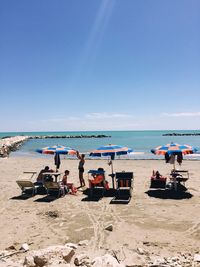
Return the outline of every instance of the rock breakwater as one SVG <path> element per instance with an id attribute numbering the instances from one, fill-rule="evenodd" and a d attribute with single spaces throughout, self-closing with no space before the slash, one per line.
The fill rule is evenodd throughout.
<path id="1" fill-rule="evenodd" d="M 16 151 L 23 143 L 29 139 L 29 137 L 27 136 L 16 136 L 12 137 L 6 137 L 2 139 L 0 139 L 0 157 L 7 157 L 11 151 Z"/>
<path id="2" fill-rule="evenodd" d="M 161 135 L 164 136 L 200 136 L 200 133 L 177 133 L 173 132 L 175 133 L 168 133 Z"/>
<path id="3" fill-rule="evenodd" d="M 11 153 L 9 152 L 15 151 L 25 142 L 28 140 L 33 139 L 54 139 L 63 138 L 61 139 L 68 138 L 105 138 L 110 137 L 112 136 L 100 134 L 102 135 L 44 135 L 26 136 L 12 136 L 14 137 L 8 136 L 2 137 L 2 139 L 0 139 L 0 157 L 6 157 Z"/>
<path id="4" fill-rule="evenodd" d="M 35 135 L 37 136 L 29 136 L 29 139 L 50 139 L 65 138 L 103 138 L 110 137 L 112 136 L 104 135 L 37 135 L 39 136 Z"/>

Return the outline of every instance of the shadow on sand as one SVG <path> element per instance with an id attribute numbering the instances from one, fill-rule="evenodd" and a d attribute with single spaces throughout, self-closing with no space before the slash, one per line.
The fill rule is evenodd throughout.
<path id="1" fill-rule="evenodd" d="M 11 197 L 10 200 L 26 200 L 31 198 L 35 195 L 29 194 L 22 194 L 18 196 Z"/>
<path id="2" fill-rule="evenodd" d="M 85 197 L 80 201 L 93 202 L 97 202 L 103 198 L 104 197 L 104 193 L 103 189 L 97 188 L 99 189 L 94 189 L 92 195 L 90 189 L 88 188 L 84 190 L 83 193 L 83 194 L 87 196 Z"/>
<path id="3" fill-rule="evenodd" d="M 129 204 L 130 200 L 131 202 L 131 198 L 130 194 L 121 194 L 120 196 L 118 195 L 113 198 L 110 202 L 110 204 Z"/>
<path id="4" fill-rule="evenodd" d="M 34 200 L 34 202 L 40 202 L 49 203 L 55 201 L 57 198 L 58 200 L 58 197 L 53 195 L 47 195 L 43 197 L 38 199 Z"/>
<path id="5" fill-rule="evenodd" d="M 32 189 L 26 189 L 21 195 L 12 197 L 12 198 L 9 199 L 14 200 L 26 200 L 35 196 L 35 195 L 46 195 L 46 189 L 43 187 L 40 188 L 39 187 L 36 194 L 33 194 L 33 193 Z"/>
<path id="6" fill-rule="evenodd" d="M 155 189 L 157 190 L 149 190 L 145 192 L 149 197 L 151 197 L 163 199 L 177 199 L 175 200 L 189 199 L 193 197 L 194 196 L 190 193 L 185 191 L 181 191 L 169 190 Z"/>
<path id="7" fill-rule="evenodd" d="M 125 192 L 119 196 L 116 190 L 117 189 L 112 189 L 112 188 L 108 190 L 104 190 L 100 188 L 97 188 L 93 189 L 93 193 L 91 195 L 91 192 L 89 188 L 87 188 L 87 189 L 83 191 L 83 194 L 87 196 L 80 201 L 97 202 L 100 200 L 105 197 L 108 198 L 112 197 L 112 199 L 110 202 L 110 204 L 127 204 L 130 202 L 131 198 L 129 192 L 125 191 Z"/>

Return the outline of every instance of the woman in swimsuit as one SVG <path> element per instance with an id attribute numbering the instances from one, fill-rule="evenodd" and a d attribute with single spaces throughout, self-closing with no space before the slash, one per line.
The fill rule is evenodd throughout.
<path id="1" fill-rule="evenodd" d="M 84 187 L 85 185 L 85 181 L 83 177 L 84 170 L 85 158 L 85 154 L 81 154 L 80 156 L 80 154 L 77 150 L 77 156 L 80 161 L 79 160 L 78 170 L 79 168 L 79 173 L 80 187 Z"/>

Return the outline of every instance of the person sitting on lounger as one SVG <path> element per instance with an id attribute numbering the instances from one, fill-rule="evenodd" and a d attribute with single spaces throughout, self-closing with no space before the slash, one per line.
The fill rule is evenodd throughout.
<path id="1" fill-rule="evenodd" d="M 77 189 L 78 188 L 74 187 L 74 184 L 69 182 L 68 181 L 68 177 L 70 173 L 70 172 L 69 170 L 65 170 L 64 175 L 62 180 L 62 184 L 64 187 L 65 193 L 68 193 L 70 189 L 71 193 L 70 191 L 71 194 L 75 194 L 77 193 Z"/>
<path id="2" fill-rule="evenodd" d="M 165 188 L 166 184 L 167 177 L 164 176 L 159 173 L 159 171 L 153 171 L 153 173 L 151 177 L 150 189 L 151 188 Z"/>
<path id="3" fill-rule="evenodd" d="M 101 173 L 96 172 L 98 173 L 93 173 L 91 178 L 89 180 L 89 186 L 90 188 L 96 185 L 98 185 L 102 184 L 104 187 L 105 182 L 104 169 L 102 168 L 98 168 L 98 171 Z"/>
<path id="4" fill-rule="evenodd" d="M 165 177 L 158 172 L 160 171 L 156 171 L 156 173 L 153 169 L 153 175 L 152 173 L 151 179 L 162 180 L 166 180 L 166 177 Z"/>
<path id="5" fill-rule="evenodd" d="M 50 172 L 54 172 L 54 170 L 50 169 L 49 166 L 46 166 L 45 168 L 41 170 L 37 178 L 37 179 L 36 183 L 39 184 L 41 184 L 45 181 L 53 181 L 53 180 L 52 176 L 48 175 L 45 175 L 45 177 L 44 177 L 44 173 Z"/>

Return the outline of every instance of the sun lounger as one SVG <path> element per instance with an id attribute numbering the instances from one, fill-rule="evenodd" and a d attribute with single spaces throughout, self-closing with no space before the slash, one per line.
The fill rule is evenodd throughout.
<path id="1" fill-rule="evenodd" d="M 32 193 L 32 195 L 36 194 L 37 192 L 38 185 L 37 187 L 31 180 L 37 173 L 38 172 L 30 171 L 25 171 L 27 172 L 22 172 L 24 173 L 20 175 L 19 180 L 16 181 L 16 182 L 22 191 L 22 193 L 28 193 L 28 189 L 30 189 Z"/>
<path id="2" fill-rule="evenodd" d="M 47 191 L 47 195 L 51 195 L 53 193 L 57 193 L 57 197 L 61 197 L 59 196 L 64 195 L 64 187 L 58 182 L 54 182 L 48 181 L 50 182 L 44 182 L 44 187 L 45 187 Z"/>
<path id="3" fill-rule="evenodd" d="M 181 182 L 185 183 L 189 178 L 189 171 L 187 170 L 172 170 L 171 174 L 169 175 L 172 177 L 169 177 L 173 179 L 172 180 L 175 178 L 177 182 Z"/>
<path id="4" fill-rule="evenodd" d="M 175 191 L 182 190 L 183 188 L 187 190 L 185 186 L 185 182 L 189 179 L 189 174 L 188 170 L 172 170 L 170 174 L 170 183 L 169 181 L 168 188 L 170 189 L 174 189 Z M 170 186 L 171 184 L 171 188 Z"/>
<path id="5" fill-rule="evenodd" d="M 157 178 L 154 176 L 151 177 L 150 188 L 165 188 L 166 186 L 167 177 L 160 176 L 162 177 L 158 178 Z"/>
<path id="6" fill-rule="evenodd" d="M 37 192 L 37 187 L 39 186 L 35 186 L 34 183 L 29 180 L 17 180 L 16 182 L 21 189 L 22 191 L 22 193 L 26 193 L 29 191 L 26 189 L 31 189 L 32 191 L 32 195 L 35 195 Z"/>
<path id="7" fill-rule="evenodd" d="M 129 197 L 133 196 L 132 195 L 133 183 L 133 172 L 116 172 L 115 178 L 116 180 L 116 187 L 118 194 L 118 196 L 120 196 L 123 190 L 124 191 L 128 191 Z"/>

